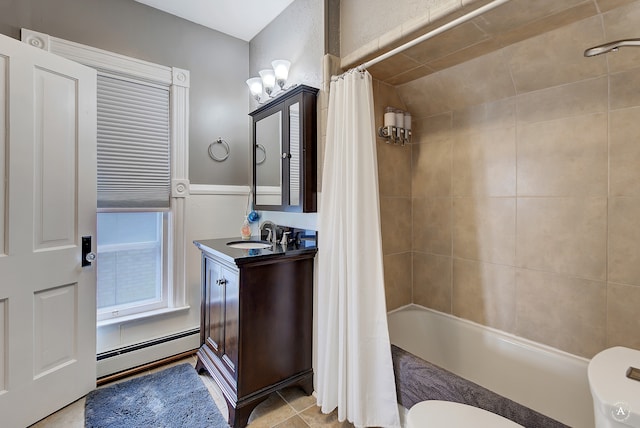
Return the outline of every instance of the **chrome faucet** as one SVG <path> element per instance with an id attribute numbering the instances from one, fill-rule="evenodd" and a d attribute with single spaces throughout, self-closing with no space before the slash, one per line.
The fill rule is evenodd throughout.
<path id="1" fill-rule="evenodd" d="M 289 231 L 285 231 L 287 232 L 283 232 L 282 237 L 280 243 L 282 245 L 286 247 L 286 245 L 287 247 L 289 242 L 287 236 L 288 235 L 292 232 Z"/>
<path id="2" fill-rule="evenodd" d="M 275 223 L 267 220 L 260 225 L 260 231 L 261 231 L 260 235 L 262 238 L 262 231 L 265 230 L 268 232 L 266 239 L 268 241 L 274 246 L 277 242 L 277 231 Z"/>

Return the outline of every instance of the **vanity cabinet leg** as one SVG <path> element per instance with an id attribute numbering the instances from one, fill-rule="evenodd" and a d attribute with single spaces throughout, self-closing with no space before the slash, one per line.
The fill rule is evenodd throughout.
<path id="1" fill-rule="evenodd" d="M 195 369 L 198 374 L 200 374 L 204 371 L 206 371 L 206 368 L 202 362 L 201 358 L 198 355 L 196 366 L 195 364 Z"/>
<path id="2" fill-rule="evenodd" d="M 229 413 L 229 420 L 228 422 L 231 428 L 244 428 L 247 424 L 251 414 L 254 409 L 262 402 L 266 400 L 268 396 L 262 398 L 251 402 L 246 404 L 239 408 L 234 408 L 232 404 L 227 401 L 227 405 Z"/>
<path id="3" fill-rule="evenodd" d="M 312 394 L 314 389 L 313 386 L 313 376 L 309 376 L 303 380 L 300 381 L 299 385 L 307 395 L 311 395 Z"/>

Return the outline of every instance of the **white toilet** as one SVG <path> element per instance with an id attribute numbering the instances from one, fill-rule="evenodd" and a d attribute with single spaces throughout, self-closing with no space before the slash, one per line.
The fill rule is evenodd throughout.
<path id="1" fill-rule="evenodd" d="M 640 428 L 640 351 L 622 347 L 615 347 L 604 350 L 593 357 L 588 366 L 588 378 L 594 405 L 595 424 L 596 428 L 616 428 L 629 427 Z"/>
<path id="2" fill-rule="evenodd" d="M 446 401 L 433 400 L 429 400 L 415 404 L 408 412 L 406 418 L 407 424 L 407 428 L 469 428 L 522 428 L 522 426 L 499 415 L 486 411 L 482 409 L 464 404 Z"/>

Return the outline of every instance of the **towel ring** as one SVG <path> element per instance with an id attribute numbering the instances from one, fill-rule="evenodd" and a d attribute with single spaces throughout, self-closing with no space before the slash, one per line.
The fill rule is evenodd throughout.
<path id="1" fill-rule="evenodd" d="M 230 152 L 230 148 L 228 143 L 220 137 L 218 139 L 210 144 L 208 148 L 208 152 L 210 157 L 214 160 L 218 162 L 222 162 L 226 160 L 229 156 Z M 214 144 L 222 144 L 224 147 L 226 152 L 225 155 L 221 156 L 216 156 L 213 151 Z"/>
<path id="2" fill-rule="evenodd" d="M 256 160 L 256 165 L 259 165 L 265 162 L 267 157 L 266 148 L 261 144 L 256 144 L 256 149 L 259 149 L 263 151 L 264 155 L 264 156 L 260 161 Z M 257 156 L 257 151 L 256 153 L 256 158 Z"/>

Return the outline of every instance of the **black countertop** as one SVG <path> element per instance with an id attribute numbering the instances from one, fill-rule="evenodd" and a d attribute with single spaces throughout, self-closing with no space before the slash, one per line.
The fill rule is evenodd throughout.
<path id="1" fill-rule="evenodd" d="M 238 265 L 278 258 L 305 255 L 310 256 L 314 256 L 317 251 L 316 241 L 312 239 L 289 243 L 286 247 L 280 244 L 276 244 L 270 247 L 263 249 L 239 249 L 228 246 L 227 243 L 241 241 L 238 237 L 233 237 L 229 238 L 225 238 L 198 240 L 192 242 L 202 251 L 216 254 L 225 259 Z M 260 241 L 259 236 L 252 236 L 250 241 Z"/>

